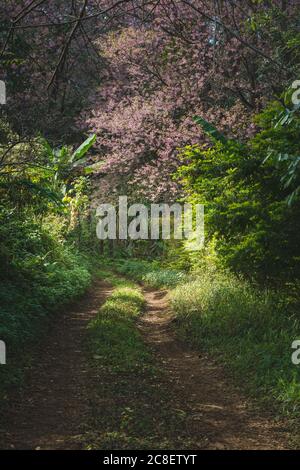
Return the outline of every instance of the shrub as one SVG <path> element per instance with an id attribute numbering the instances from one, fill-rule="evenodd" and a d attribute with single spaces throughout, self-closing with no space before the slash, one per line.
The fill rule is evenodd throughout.
<path id="1" fill-rule="evenodd" d="M 0 372 L 1 390 L 19 379 L 23 365 L 20 359 L 32 344 L 38 340 L 49 324 L 50 315 L 69 301 L 81 295 L 90 283 L 91 278 L 87 260 L 65 242 L 57 229 L 60 225 L 59 219 L 51 225 L 46 223 L 37 223 L 33 218 L 23 219 L 13 214 L 9 214 L 2 212 L 2 222 L 0 226 L 0 256 L 1 260 L 0 275 L 0 339 L 6 343 L 9 356 L 7 366 L 1 368 Z"/>
<path id="2" fill-rule="evenodd" d="M 224 139 L 216 139 L 214 134 L 211 145 L 190 145 L 185 147 L 182 152 L 183 165 L 179 168 L 177 175 L 187 193 L 189 202 L 194 203 L 201 203 L 205 205 L 206 240 L 214 243 L 218 264 L 257 281 L 263 286 L 278 285 L 300 279 L 299 260 L 300 253 L 297 241 L 299 231 L 300 191 L 299 127 L 300 123 L 299 106 L 292 110 L 277 101 L 268 105 L 255 119 L 261 130 L 245 143 Z"/>
<path id="3" fill-rule="evenodd" d="M 201 350 L 209 350 L 215 358 L 228 365 L 235 377 L 252 393 L 264 400 L 277 403 L 285 412 L 300 413 L 300 388 L 294 384 L 300 379 L 300 371 L 291 361 L 291 345 L 294 340 L 300 337 L 300 322 L 297 316 L 280 296 L 269 291 L 256 289 L 243 280 L 227 273 L 212 274 L 204 273 L 194 281 L 178 286 L 171 294 L 171 302 L 178 319 L 178 328 L 180 335 Z"/>

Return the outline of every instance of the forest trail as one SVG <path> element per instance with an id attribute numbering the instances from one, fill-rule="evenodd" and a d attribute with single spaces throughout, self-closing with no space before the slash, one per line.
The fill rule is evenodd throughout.
<path id="1" fill-rule="evenodd" d="M 146 342 L 153 348 L 167 373 L 171 386 L 174 390 L 174 395 L 178 397 L 178 405 L 187 415 L 189 429 L 192 435 L 202 436 L 202 448 L 207 449 L 233 450 L 262 449 L 288 449 L 288 434 L 282 423 L 277 424 L 268 416 L 261 417 L 261 411 L 254 412 L 250 404 L 228 381 L 222 368 L 213 363 L 211 359 L 204 354 L 200 355 L 178 339 L 173 328 L 174 318 L 168 306 L 168 293 L 151 289 L 145 289 L 145 295 L 147 303 L 147 309 L 139 323 L 139 327 L 143 334 Z"/>
<path id="2" fill-rule="evenodd" d="M 57 321 L 36 353 L 23 390 L 13 397 L 0 427 L 0 449 L 80 449 L 83 445 L 85 433 L 90 432 L 89 423 L 95 400 L 95 381 L 85 347 L 86 327 L 113 289 L 102 281 L 96 281 L 85 297 L 74 306 L 69 307 Z M 144 289 L 147 305 L 146 311 L 136 325 L 153 352 L 158 366 L 165 370 L 166 379 L 162 386 L 171 387 L 176 400 L 171 404 L 185 413 L 188 429 L 193 437 L 199 436 L 199 449 L 287 449 L 288 434 L 281 424 L 277 424 L 267 417 L 255 412 L 249 408 L 248 403 L 227 381 L 221 368 L 204 355 L 200 356 L 178 340 L 173 330 L 173 319 L 168 307 L 167 292 L 150 289 Z M 111 396 L 111 407 L 115 398 Z M 132 381 L 137 380 L 133 374 Z M 97 429 L 95 433 L 102 432 Z"/>

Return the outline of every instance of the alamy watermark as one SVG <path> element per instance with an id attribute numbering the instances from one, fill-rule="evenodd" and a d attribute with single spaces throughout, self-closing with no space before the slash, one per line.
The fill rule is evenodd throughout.
<path id="1" fill-rule="evenodd" d="M 6 103 L 6 85 L 4 81 L 0 80 L 0 105 L 5 105 Z"/>
<path id="2" fill-rule="evenodd" d="M 291 358 L 292 363 L 295 365 L 299 365 L 300 363 L 300 340 L 294 340 L 292 344 L 292 349 L 294 349 L 295 350 L 292 355 Z"/>
<path id="3" fill-rule="evenodd" d="M 6 345 L 4 341 L 0 340 L 0 365 L 5 365 L 6 363 Z"/>
<path id="4" fill-rule="evenodd" d="M 295 80 L 292 84 L 292 89 L 296 90 L 295 91 L 292 95 L 292 103 L 297 106 L 298 105 L 300 105 L 300 80 Z"/>
<path id="5" fill-rule="evenodd" d="M 127 196 L 120 196 L 118 208 L 110 203 L 101 204 L 97 209 L 96 214 L 100 219 L 97 224 L 97 236 L 100 240 L 104 240 L 108 239 L 113 240 L 127 240 L 128 238 L 132 240 L 156 240 L 160 239 L 167 240 L 171 239 L 180 240 L 186 239 L 189 251 L 196 251 L 202 249 L 204 245 L 204 207 L 201 203 L 194 206 L 187 203 L 183 204 L 175 203 L 171 205 L 166 203 L 156 204 L 151 204 L 149 207 L 143 204 L 133 204 L 129 206 Z"/>

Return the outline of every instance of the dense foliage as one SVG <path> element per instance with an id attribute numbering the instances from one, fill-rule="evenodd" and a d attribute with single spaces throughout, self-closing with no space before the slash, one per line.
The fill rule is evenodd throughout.
<path id="1" fill-rule="evenodd" d="M 12 132 L 6 122 L 2 119 L 2 155 L 0 167 L 0 312 L 0 338 L 5 342 L 10 358 L 9 365 L 0 370 L 2 388 L 18 379 L 18 373 L 20 369 L 16 366 L 23 352 L 45 332 L 49 322 L 49 316 L 71 300 L 84 292 L 91 280 L 89 256 L 80 254 L 91 246 L 92 224 L 87 223 L 88 183 L 78 169 L 77 163 L 82 159 L 96 138 L 90 137 L 73 153 L 70 148 L 52 149 L 47 142 L 40 138 L 35 139 L 31 145 L 27 142 L 19 142 L 19 138 Z"/>
<path id="2" fill-rule="evenodd" d="M 182 155 L 184 163 L 178 173 L 192 203 L 205 203 L 207 236 L 223 264 L 247 276 L 258 279 L 263 283 L 270 281 L 289 282 L 300 278 L 299 257 L 300 253 L 299 236 L 299 216 L 300 202 L 297 196 L 300 181 L 298 168 L 299 142 L 298 136 L 300 119 L 299 113 L 295 112 L 289 120 L 283 119 L 282 114 L 286 114 L 286 107 L 275 101 L 256 117 L 256 123 L 262 128 L 254 137 L 244 144 L 231 140 L 216 140 L 214 145 L 199 145 L 189 146 L 184 149 Z"/>
<path id="3" fill-rule="evenodd" d="M 193 281 L 177 287 L 171 294 L 173 308 L 176 315 L 178 332 L 182 338 L 202 351 L 209 351 L 216 361 L 224 363 L 235 379 L 242 385 L 246 392 L 258 398 L 264 404 L 294 417 L 299 415 L 300 393 L 299 381 L 300 377 L 299 370 L 291 361 L 291 348 L 292 338 L 299 337 L 300 331 L 299 317 L 295 313 L 295 306 L 289 306 L 280 295 L 267 291 L 258 291 L 246 282 L 227 273 L 219 273 L 207 271 Z"/>

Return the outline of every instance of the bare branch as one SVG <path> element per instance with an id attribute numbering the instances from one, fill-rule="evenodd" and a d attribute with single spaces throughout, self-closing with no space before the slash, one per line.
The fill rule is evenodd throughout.
<path id="1" fill-rule="evenodd" d="M 264 52 L 248 42 L 244 39 L 235 31 L 231 28 L 226 25 L 220 20 L 212 17 L 206 13 L 205 13 L 198 8 L 187 0 L 180 0 L 185 4 L 195 11 L 203 17 L 212 22 L 220 26 L 239 41 L 242 44 L 246 47 L 250 49 L 257 54 L 263 57 L 267 60 L 275 65 L 279 68 L 286 71 L 287 73 L 291 74 L 291 71 L 284 66 L 283 64 L 278 62 Z"/>

